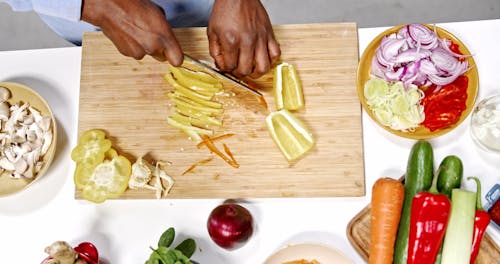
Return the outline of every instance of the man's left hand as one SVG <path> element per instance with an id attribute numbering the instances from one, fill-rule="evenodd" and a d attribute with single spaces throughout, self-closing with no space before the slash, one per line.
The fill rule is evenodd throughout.
<path id="1" fill-rule="evenodd" d="M 272 65 L 279 57 L 281 53 L 279 45 L 275 39 L 271 23 L 265 8 L 259 0 L 215 0 L 207 31 L 210 54 L 214 59 L 217 66 L 221 71 L 230 72 L 239 77 L 249 76 L 253 78 L 257 78 L 269 71 Z"/>

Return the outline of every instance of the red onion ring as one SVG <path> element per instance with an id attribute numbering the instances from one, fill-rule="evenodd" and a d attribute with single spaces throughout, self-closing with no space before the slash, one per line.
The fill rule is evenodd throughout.
<path id="1" fill-rule="evenodd" d="M 453 52 L 450 48 L 451 41 L 444 38 L 439 38 L 436 32 L 421 24 L 408 24 L 400 29 L 395 33 L 383 37 L 372 61 L 372 68 L 371 73 L 376 76 L 391 81 L 403 81 L 406 87 L 412 84 L 420 86 L 428 86 L 432 84 L 441 85 L 445 85 L 451 83 L 459 76 L 463 74 L 469 69 L 468 62 L 462 59 L 468 56 Z"/>

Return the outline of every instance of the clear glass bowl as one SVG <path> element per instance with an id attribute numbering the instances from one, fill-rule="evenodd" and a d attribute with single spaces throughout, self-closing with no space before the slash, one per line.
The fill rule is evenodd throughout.
<path id="1" fill-rule="evenodd" d="M 471 131 L 472 137 L 479 146 L 486 150 L 500 154 L 500 94 L 481 100 L 474 109 L 471 116 Z"/>

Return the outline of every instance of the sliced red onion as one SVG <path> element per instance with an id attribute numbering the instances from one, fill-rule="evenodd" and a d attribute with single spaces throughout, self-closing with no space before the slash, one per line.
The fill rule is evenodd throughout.
<path id="1" fill-rule="evenodd" d="M 451 41 L 448 40 L 444 38 L 443 38 L 439 41 L 441 41 L 441 47 L 449 53 L 453 55 L 454 57 L 461 58 L 466 58 L 471 56 L 472 55 L 467 55 L 459 54 L 455 52 L 454 52 L 450 49 Z"/>
<path id="2" fill-rule="evenodd" d="M 414 41 L 421 44 L 422 45 L 429 45 L 436 41 L 437 37 L 436 34 L 424 25 L 420 24 L 411 24 L 407 26 L 408 34 Z"/>
<path id="3" fill-rule="evenodd" d="M 424 59 L 420 61 L 420 72 L 421 72 L 425 74 L 438 74 L 439 72 L 436 68 L 434 64 L 428 59 Z"/>
<path id="4" fill-rule="evenodd" d="M 425 74 L 420 71 L 416 74 L 415 80 L 414 78 L 413 84 L 414 84 L 418 86 L 426 86 L 426 84 L 428 81 L 428 79 L 427 74 Z"/>
<path id="5" fill-rule="evenodd" d="M 404 81 L 405 81 L 409 80 L 413 78 L 418 74 L 420 66 L 420 61 L 415 61 L 415 62 L 408 63 L 403 74 L 403 76 L 401 76 L 401 80 Z"/>
<path id="6" fill-rule="evenodd" d="M 412 84 L 420 86 L 429 86 L 433 83 L 437 85 L 444 85 L 450 83 L 469 69 L 468 62 L 460 59 L 467 57 L 467 56 L 456 53 L 450 50 L 451 41 L 439 38 L 434 27 L 434 31 L 424 25 L 418 24 L 409 24 L 396 32 L 382 38 L 381 43 L 372 61 L 372 74 L 388 81 L 403 81 L 406 88 Z"/>
<path id="7" fill-rule="evenodd" d="M 408 26 L 403 26 L 405 27 L 401 27 L 396 34 L 397 36 L 397 38 L 403 39 L 403 38 L 405 39 L 409 37 L 408 32 Z"/>
<path id="8" fill-rule="evenodd" d="M 433 83 L 437 85 L 445 85 L 455 81 L 455 79 L 464 73 L 468 70 L 468 64 L 463 62 L 460 62 L 453 72 L 450 72 L 449 75 L 445 76 L 440 75 L 436 74 L 428 75 L 428 79 Z"/>
<path id="9" fill-rule="evenodd" d="M 395 63 L 394 62 L 394 57 L 399 53 L 399 49 L 404 45 L 405 41 L 406 40 L 400 39 L 396 39 L 386 38 L 377 50 L 376 55 L 379 63 L 384 66 L 389 68 L 393 68 Z"/>
<path id="10" fill-rule="evenodd" d="M 389 81 L 396 81 L 400 80 L 402 76 L 403 76 L 405 72 L 405 68 L 401 67 L 395 71 L 386 71 L 384 74 L 386 80 Z"/>
<path id="11" fill-rule="evenodd" d="M 376 76 L 377 77 L 381 78 L 385 78 L 384 72 L 388 71 L 387 70 L 386 68 L 381 65 L 378 61 L 376 56 L 374 56 L 372 60 L 371 69 L 372 74 Z"/>
<path id="12" fill-rule="evenodd" d="M 411 48 L 397 54 L 394 61 L 397 63 L 408 63 L 418 61 L 424 58 L 431 56 L 432 52 L 429 50 L 420 50 L 420 51 L 416 48 Z"/>
<path id="13" fill-rule="evenodd" d="M 436 68 L 446 72 L 454 71 L 454 70 L 457 66 L 457 65 L 460 61 L 455 57 L 442 48 L 436 48 L 432 53 L 430 57 L 431 61 L 432 61 Z"/>

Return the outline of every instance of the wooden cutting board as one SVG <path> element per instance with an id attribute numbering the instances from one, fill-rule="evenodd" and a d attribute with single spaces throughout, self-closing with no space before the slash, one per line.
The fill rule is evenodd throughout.
<path id="1" fill-rule="evenodd" d="M 370 240 L 370 225 L 371 221 L 370 219 L 371 205 L 368 205 L 353 218 L 348 225 L 347 230 L 347 236 L 350 242 L 362 257 L 367 261 L 369 256 Z M 497 263 L 500 258 L 500 248 L 495 243 L 488 233 L 486 233 L 481 242 L 480 248 L 475 264 L 488 264 Z"/>
<path id="2" fill-rule="evenodd" d="M 183 133 L 165 124 L 173 105 L 165 95 L 172 89 L 162 77 L 168 72 L 166 63 L 160 63 L 149 57 L 139 61 L 120 55 L 111 42 L 101 33 L 87 33 L 83 39 L 78 132 L 96 128 L 105 130 L 120 153 L 124 154 L 134 162 L 137 157 L 147 154 L 149 159 L 169 161 L 172 165 L 167 169 L 176 182 L 168 197 L 174 198 L 222 198 L 363 196 L 365 191 L 361 112 L 361 108 L 356 91 L 356 72 L 358 61 L 358 44 L 356 23 L 325 23 L 275 26 L 275 33 L 282 50 L 281 60 L 295 64 L 303 84 L 307 108 L 296 113 L 311 129 L 317 142 L 314 151 L 294 164 L 288 163 L 270 138 L 264 120 L 267 113 L 259 104 L 255 97 L 233 86 L 229 83 L 224 83 L 228 96 L 218 97 L 224 104 L 224 126 L 215 134 L 236 133 L 233 137 L 224 140 L 241 166 L 237 169 L 229 166 L 217 157 L 207 164 L 198 167 L 191 173 L 181 176 L 184 171 L 193 164 L 211 156 L 206 148 L 199 149 Z M 208 53 L 208 45 L 205 28 L 187 28 L 174 30 L 184 52 L 198 59 L 212 61 Z M 272 72 L 253 82 L 263 93 L 269 105 L 269 112 L 274 110 L 272 91 Z M 127 190 L 122 199 L 154 199 L 153 192 L 145 190 Z M 81 198 L 80 193 L 76 190 L 76 197 Z"/>

